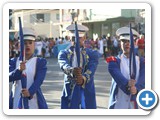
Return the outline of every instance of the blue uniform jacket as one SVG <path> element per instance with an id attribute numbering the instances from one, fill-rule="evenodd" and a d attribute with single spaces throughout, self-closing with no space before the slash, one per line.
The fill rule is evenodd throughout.
<path id="1" fill-rule="evenodd" d="M 41 58 L 37 58 L 36 68 L 36 72 L 34 82 L 30 87 L 29 89 L 28 89 L 31 96 L 34 96 L 32 95 L 37 94 L 38 103 L 39 109 L 48 109 L 48 107 L 45 99 L 42 93 L 41 88 L 40 88 L 45 78 L 46 73 L 47 69 L 46 65 L 47 63 L 46 59 Z M 17 58 L 12 58 L 11 60 L 10 58 L 9 65 L 9 82 L 13 82 L 17 80 L 20 80 L 21 78 L 21 76 L 22 72 L 17 69 L 16 68 L 16 64 Z M 10 96 L 9 105 L 10 109 L 12 109 L 13 101 L 14 98 L 13 97 L 11 92 Z"/>
<path id="2" fill-rule="evenodd" d="M 73 51 L 74 47 L 73 46 L 69 48 L 70 49 L 60 51 L 59 55 L 58 56 L 58 61 L 60 65 L 61 70 L 65 73 L 64 78 L 64 85 L 63 92 L 61 100 L 61 108 L 64 109 L 77 109 L 81 108 L 92 109 L 96 109 L 96 99 L 94 81 L 94 76 L 98 63 L 98 52 L 90 49 L 85 49 L 81 50 L 83 60 L 82 71 L 83 77 L 84 75 L 87 79 L 87 80 L 85 85 L 83 89 L 81 86 L 75 85 L 74 77 L 73 76 L 71 70 L 72 72 L 73 66 L 72 68 Z M 78 92 L 79 90 L 80 87 L 80 93 Z"/>
<path id="3" fill-rule="evenodd" d="M 130 92 L 128 90 L 128 81 L 122 74 L 120 68 L 120 59 L 119 57 L 115 57 L 113 58 L 108 63 L 108 70 L 112 77 L 113 78 L 112 81 L 110 92 L 109 104 L 108 108 L 110 109 L 114 109 L 114 108 L 116 101 L 116 96 L 118 92 L 118 88 L 119 88 L 125 93 L 128 95 L 130 95 Z M 136 85 L 135 85 L 138 91 L 139 91 L 145 88 L 145 65 L 144 58 L 140 58 L 140 69 L 139 78 L 136 83 Z M 136 109 L 137 108 L 136 97 L 136 95 L 132 95 L 131 100 L 132 101 L 134 101 L 135 105 Z"/>

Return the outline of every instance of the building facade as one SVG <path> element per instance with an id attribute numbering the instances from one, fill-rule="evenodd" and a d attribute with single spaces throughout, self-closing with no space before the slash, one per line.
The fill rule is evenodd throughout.
<path id="1" fill-rule="evenodd" d="M 58 8 L 56 11 L 56 9 L 52 10 L 46 10 L 46 9 L 44 10 L 40 9 L 42 10 L 37 10 L 31 9 L 33 10 L 14 10 L 12 16 L 12 22 L 13 24 L 12 29 L 17 30 L 19 29 L 19 26 L 18 17 L 21 17 L 22 22 L 22 26 L 25 27 L 34 28 L 37 33 L 37 35 L 46 37 L 50 38 L 48 37 L 59 37 L 59 26 L 53 26 L 54 21 L 55 22 L 59 22 L 59 12 Z"/>
<path id="2" fill-rule="evenodd" d="M 145 18 L 145 10 L 139 9 L 121 9 L 120 13 L 122 14 L 115 16 L 107 14 L 97 14 L 96 11 L 89 9 L 39 9 L 20 9 L 16 10 L 12 10 L 12 27 L 9 29 L 13 29 L 18 31 L 19 28 L 18 17 L 21 17 L 23 27 L 29 27 L 34 29 L 37 31 L 37 35 L 50 38 L 50 37 L 54 37 L 55 38 L 61 36 L 59 37 L 64 37 L 67 35 L 69 35 L 69 31 L 66 30 L 66 27 L 72 24 L 73 20 L 77 20 L 79 24 L 81 24 L 86 25 L 89 29 L 88 33 L 87 33 L 89 37 L 93 38 L 95 36 L 101 37 L 100 36 L 109 34 L 109 35 L 113 36 L 118 28 L 123 26 L 127 26 L 130 23 L 132 23 L 132 27 L 133 27 L 138 30 L 136 31 L 143 32 L 144 34 Z"/>

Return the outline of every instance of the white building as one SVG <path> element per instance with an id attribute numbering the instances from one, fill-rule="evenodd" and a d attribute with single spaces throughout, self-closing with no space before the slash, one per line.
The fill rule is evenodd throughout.
<path id="1" fill-rule="evenodd" d="M 18 17 L 21 17 L 23 27 L 30 27 L 36 30 L 37 31 L 37 35 L 48 37 L 64 37 L 67 35 L 69 35 L 69 33 L 70 32 L 66 31 L 66 27 L 72 23 L 73 19 L 75 19 L 77 20 L 79 24 L 92 22 L 93 23 L 99 21 L 104 21 L 108 18 L 112 18 L 118 16 L 120 16 L 120 10 L 114 11 L 114 13 L 113 15 L 113 11 L 104 13 L 104 12 L 98 10 L 84 9 L 14 9 L 13 12 L 12 16 L 12 20 L 13 26 L 11 27 L 15 30 L 18 30 L 19 28 Z"/>
<path id="2" fill-rule="evenodd" d="M 19 9 L 21 10 L 14 10 L 12 16 L 12 20 L 13 24 L 12 28 L 15 30 L 18 30 L 19 28 L 18 17 L 21 17 L 22 22 L 22 26 L 25 27 L 29 27 L 35 29 L 37 33 L 37 35 L 39 35 L 47 37 L 59 37 L 60 33 L 59 35 L 59 26 L 53 26 L 53 24 L 59 22 L 59 10 L 57 9 L 47 10 L 46 8 L 45 10 L 43 9 L 38 10 L 38 9 L 33 10 L 35 9 L 28 10 L 28 9 L 23 10 Z"/>

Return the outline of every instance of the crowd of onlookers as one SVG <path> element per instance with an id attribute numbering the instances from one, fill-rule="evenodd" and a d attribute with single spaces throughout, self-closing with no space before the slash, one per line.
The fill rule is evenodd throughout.
<path id="1" fill-rule="evenodd" d="M 15 39 L 13 40 L 9 40 L 9 56 L 10 58 L 14 57 L 18 57 L 20 53 L 20 48 L 19 41 Z"/>
<path id="2" fill-rule="evenodd" d="M 62 38 L 64 37 L 60 38 L 62 37 L 57 38 L 53 39 L 55 38 L 47 38 L 37 37 L 37 38 L 35 42 L 35 55 L 38 56 L 45 57 L 49 57 L 54 56 L 54 47 L 60 44 L 64 44 L 69 42 L 71 41 L 67 38 L 69 37 Z M 19 41 L 16 39 L 12 40 L 10 40 L 9 43 L 9 54 L 10 58 L 19 56 L 20 50 Z"/>
<path id="3" fill-rule="evenodd" d="M 120 43 L 117 38 L 113 36 L 114 37 L 106 37 L 105 35 L 101 37 L 96 39 L 97 40 L 90 39 L 86 39 L 85 43 L 86 45 L 86 47 L 90 47 L 90 48 L 98 50 L 101 55 L 105 58 L 112 55 L 113 56 L 119 55 L 118 54 L 120 51 Z"/>
<path id="4" fill-rule="evenodd" d="M 95 40 L 88 38 L 86 39 L 84 43 L 85 47 L 86 47 L 98 50 L 101 55 L 105 58 L 109 56 L 118 56 L 116 55 L 121 54 L 122 50 L 121 52 L 121 46 L 120 42 L 117 37 L 118 36 L 106 37 L 105 35 L 101 37 L 96 39 L 97 40 Z M 144 35 L 140 35 L 139 38 L 135 38 L 134 41 L 135 50 L 135 54 L 139 56 L 145 57 L 145 39 Z"/>
<path id="5" fill-rule="evenodd" d="M 121 51 L 120 42 L 116 36 L 112 36 L 106 37 L 104 34 L 103 36 L 98 38 L 94 40 L 93 38 L 86 37 L 84 43 L 84 47 L 89 48 L 96 50 L 98 50 L 101 56 L 102 56 L 105 58 L 109 56 L 115 56 L 121 53 Z M 35 44 L 35 55 L 43 57 L 57 57 L 58 53 L 57 47 L 58 45 L 69 44 L 71 43 L 71 41 L 70 37 L 66 36 L 65 38 L 61 37 L 57 38 L 47 38 L 37 37 Z M 136 39 L 135 40 L 135 53 L 140 56 L 145 56 L 145 44 L 144 35 L 140 35 L 140 37 Z M 9 41 L 9 56 L 10 58 L 19 56 L 20 50 L 19 41 L 16 39 Z"/>

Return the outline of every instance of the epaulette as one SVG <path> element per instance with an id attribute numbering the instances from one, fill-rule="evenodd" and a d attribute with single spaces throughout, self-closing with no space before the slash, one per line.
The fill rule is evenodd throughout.
<path id="1" fill-rule="evenodd" d="M 112 62 L 116 62 L 118 60 L 113 56 L 109 56 L 111 57 L 107 57 L 106 60 L 107 63 Z"/>

